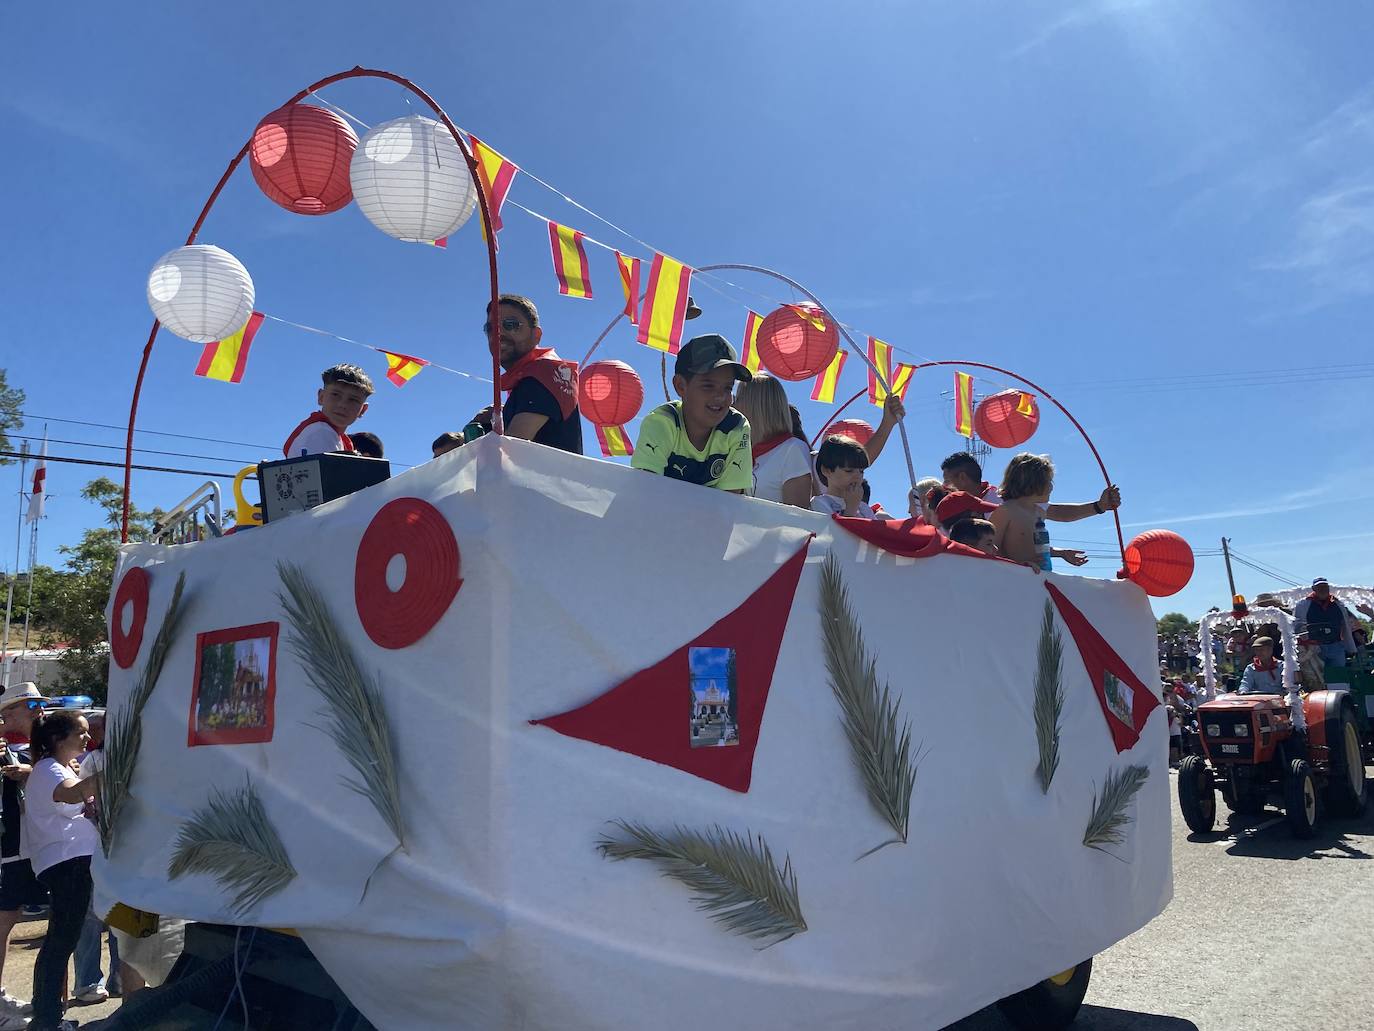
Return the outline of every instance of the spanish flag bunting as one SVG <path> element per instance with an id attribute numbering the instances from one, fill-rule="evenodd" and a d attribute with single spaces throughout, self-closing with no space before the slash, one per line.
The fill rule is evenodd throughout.
<path id="1" fill-rule="evenodd" d="M 388 364 L 386 376 L 396 387 L 402 387 L 419 373 L 429 362 L 425 360 L 411 356 L 382 350 L 381 354 L 386 356 Z"/>
<path id="2" fill-rule="evenodd" d="M 955 431 L 971 440 L 973 436 L 973 376 L 967 373 L 955 372 Z"/>
<path id="3" fill-rule="evenodd" d="M 693 269 L 663 254 L 656 254 L 651 265 L 648 287 L 641 311 L 637 339 L 639 343 L 676 355 L 680 348 Z"/>
<path id="4" fill-rule="evenodd" d="M 261 313 L 253 312 L 242 329 L 227 338 L 205 344 L 194 375 L 232 383 L 240 383 L 244 374 L 252 342 L 265 317 Z"/>
<path id="5" fill-rule="evenodd" d="M 447 237 L 442 237 L 432 241 L 424 241 L 428 245 L 445 250 L 447 246 Z"/>
<path id="6" fill-rule="evenodd" d="M 763 320 L 758 314 L 749 310 L 743 337 L 742 354 L 742 363 L 753 373 L 759 372 L 761 368 L 761 358 L 758 346 L 758 333 Z"/>
<path id="7" fill-rule="evenodd" d="M 549 221 L 548 225 L 554 269 L 559 282 L 560 293 L 566 296 L 591 299 L 592 295 L 587 254 L 583 243 L 584 234 L 580 231 Z"/>
<path id="8" fill-rule="evenodd" d="M 867 354 L 870 364 L 868 372 L 868 397 L 871 403 L 881 407 L 884 403 L 888 393 L 884 383 L 891 384 L 892 380 L 891 345 L 869 336 L 867 347 Z M 875 365 L 881 374 L 881 380 L 874 370 Z"/>
<path id="9" fill-rule="evenodd" d="M 498 231 L 503 227 L 500 212 L 518 169 L 516 165 L 483 143 L 476 137 L 469 133 L 469 139 L 481 182 L 487 198 L 493 228 Z M 483 237 L 485 240 L 485 230 L 483 226 Z"/>
<path id="10" fill-rule="evenodd" d="M 1033 395 L 1021 391 L 1018 402 L 1017 413 L 1026 416 L 1031 416 L 1035 415 L 1035 407 Z"/>
<path id="11" fill-rule="evenodd" d="M 632 325 L 637 325 L 639 315 L 640 275 L 642 263 L 641 259 L 624 255 L 616 250 L 615 254 L 625 300 L 624 312 Z"/>
<path id="12" fill-rule="evenodd" d="M 633 445 L 623 426 L 607 425 L 594 425 L 597 439 L 604 457 L 615 457 L 632 456 L 634 452 Z"/>
<path id="13" fill-rule="evenodd" d="M 823 332 L 827 325 L 824 315 L 818 308 L 809 305 L 795 304 L 785 304 L 784 306 L 812 325 L 816 329 Z"/>
<path id="14" fill-rule="evenodd" d="M 917 369 L 913 364 L 898 363 L 891 382 L 891 392 L 904 401 L 914 373 Z"/>
<path id="15" fill-rule="evenodd" d="M 827 369 L 817 376 L 814 385 L 811 395 L 812 400 L 827 403 L 833 403 L 838 380 L 849 352 L 839 349 Z"/>

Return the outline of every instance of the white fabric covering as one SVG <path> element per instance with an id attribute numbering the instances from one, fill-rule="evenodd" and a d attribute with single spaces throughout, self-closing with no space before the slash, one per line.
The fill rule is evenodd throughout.
<path id="1" fill-rule="evenodd" d="M 1065 706 L 1059 768 L 1047 797 L 1038 787 L 1031 698 L 1046 578 L 1013 564 L 954 556 L 902 561 L 843 534 L 828 517 L 641 473 L 493 435 L 353 496 L 251 531 L 188 546 L 126 546 L 119 567 L 144 566 L 151 576 L 150 619 L 135 667 L 111 670 L 111 709 L 122 706 L 144 661 L 179 571 L 187 572 L 190 611 L 144 716 L 143 753 L 113 859 L 96 858 L 95 879 L 108 896 L 162 914 L 235 923 L 213 878 L 194 874 L 170 883 L 164 874 L 179 824 L 218 787 L 252 777 L 300 875 L 252 915 L 257 925 L 297 927 L 328 970 L 378 1028 L 603 1030 L 614 1027 L 848 1029 L 940 1027 L 1097 953 L 1147 923 L 1172 897 L 1165 715 L 1152 716 L 1134 750 L 1118 756 L 1073 640 L 1063 625 Z M 762 726 L 750 792 L 742 794 L 671 768 L 528 723 L 581 705 L 678 648 L 745 600 L 811 533 L 815 535 L 791 611 Z M 351 772 L 315 716 L 319 704 L 288 646 L 274 563 L 297 561 L 325 594 L 363 664 L 380 675 L 399 746 L 409 849 L 400 853 L 373 808 L 339 782 Z M 687 890 L 644 861 L 607 862 L 593 847 L 612 819 L 754 831 L 794 864 L 808 931 L 767 949 L 729 933 L 693 907 Z M 854 859 L 891 835 L 866 800 L 826 677 L 818 614 L 819 567 L 830 552 L 838 557 L 866 638 L 924 753 L 913 794 L 910 842 Z M 436 628 L 408 649 L 384 651 L 362 632 L 353 603 L 354 554 L 363 531 L 382 504 L 407 495 L 432 502 L 453 526 L 461 551 L 462 589 Z M 281 619 L 274 739 L 268 744 L 186 747 L 196 632 Z M 1155 621 L 1145 595 L 1130 582 L 1050 577 L 1156 692 Z M 1083 847 L 1082 832 L 1107 771 L 1133 762 L 1151 767 L 1117 858 Z"/>

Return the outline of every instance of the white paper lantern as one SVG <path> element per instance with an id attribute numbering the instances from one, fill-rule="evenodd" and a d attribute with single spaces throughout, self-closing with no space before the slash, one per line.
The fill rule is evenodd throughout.
<path id="1" fill-rule="evenodd" d="M 162 325 L 178 336 L 191 341 L 202 343 L 225 339 L 242 328 L 252 314 L 255 296 L 254 285 L 244 265 L 225 250 L 212 245 L 195 244 L 176 248 L 159 259 L 149 275 L 147 293 L 149 305 Z"/>
<path id="2" fill-rule="evenodd" d="M 445 126 L 434 120 L 415 115 L 384 122 L 369 130 L 354 152 L 350 167 L 350 179 L 355 200 L 365 216 L 379 229 L 398 240 L 429 242 L 451 235 L 469 219 L 477 203 L 477 193 L 462 152 Z"/>

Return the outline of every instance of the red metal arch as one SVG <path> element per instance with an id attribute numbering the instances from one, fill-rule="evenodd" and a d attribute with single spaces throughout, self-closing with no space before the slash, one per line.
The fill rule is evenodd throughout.
<path id="1" fill-rule="evenodd" d="M 489 260 L 491 303 L 494 311 L 499 295 L 496 242 L 486 195 L 475 160 L 449 116 L 426 92 L 409 80 L 392 72 L 358 67 L 328 76 L 299 91 L 282 106 L 296 103 L 315 91 L 342 80 L 364 77 L 380 78 L 394 82 L 413 93 L 429 106 L 450 132 L 464 157 L 477 191 Z M 142 386 L 160 323 L 155 319 L 143 351 L 133 393 L 127 430 L 121 524 L 121 542 L 127 542 L 129 517 L 133 446 L 136 419 Z M 251 143 L 251 135 L 231 161 L 211 193 L 186 240 L 187 245 L 194 244 L 208 214 L 235 170 L 247 154 Z M 498 320 L 492 319 L 488 342 L 492 360 L 493 398 L 493 422 L 495 432 L 503 432 L 500 391 L 499 338 Z"/>

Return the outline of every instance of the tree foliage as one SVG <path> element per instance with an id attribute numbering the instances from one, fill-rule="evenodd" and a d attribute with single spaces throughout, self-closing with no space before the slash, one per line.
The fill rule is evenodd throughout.
<path id="1" fill-rule="evenodd" d="M 23 421 L 22 410 L 26 395 L 21 389 L 9 386 L 5 370 L 0 368 L 0 450 L 7 451 L 13 450 L 8 432 L 22 426 Z M 0 465 L 9 464 L 13 459 L 0 457 Z"/>
<path id="2" fill-rule="evenodd" d="M 1164 614 L 1157 620 L 1157 632 L 1162 636 L 1170 636 L 1181 634 L 1196 636 L 1198 630 L 1198 622 L 1189 619 L 1186 615 L 1175 612 Z"/>

